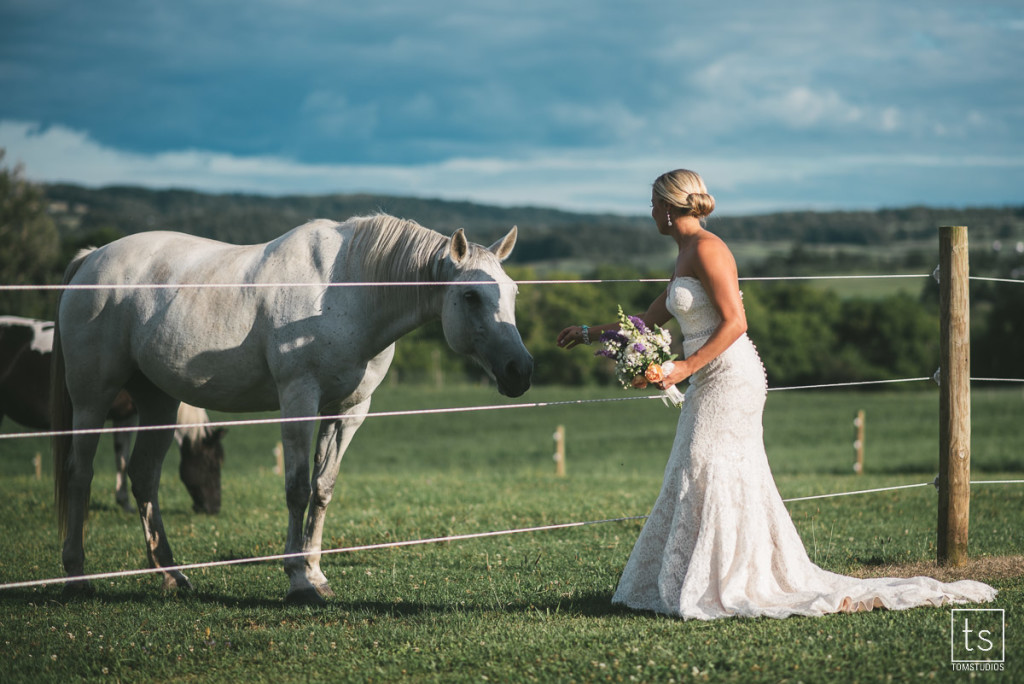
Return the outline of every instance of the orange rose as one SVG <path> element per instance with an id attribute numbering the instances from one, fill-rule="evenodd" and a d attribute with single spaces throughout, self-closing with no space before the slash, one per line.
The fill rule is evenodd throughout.
<path id="1" fill-rule="evenodd" d="M 633 388 L 641 390 L 647 388 L 647 381 L 643 375 L 638 375 L 633 378 L 631 383 Z"/>
<path id="2" fill-rule="evenodd" d="M 658 364 L 652 363 L 647 369 L 645 374 L 646 380 L 652 383 L 656 383 L 662 381 L 664 378 L 663 368 Z"/>

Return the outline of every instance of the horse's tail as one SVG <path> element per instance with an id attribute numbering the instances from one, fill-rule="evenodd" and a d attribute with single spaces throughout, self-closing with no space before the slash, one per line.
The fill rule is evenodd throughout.
<path id="1" fill-rule="evenodd" d="M 67 473 L 68 465 L 67 461 L 71 452 L 72 437 L 69 433 L 73 426 L 73 409 L 66 383 L 66 370 L 61 341 L 59 319 L 60 303 L 65 290 L 58 294 L 57 311 L 54 319 L 53 342 L 51 360 L 50 429 L 58 434 L 50 438 L 54 465 L 55 485 L 55 505 L 58 521 L 59 534 L 63 538 L 67 531 L 66 527 L 68 507 L 67 487 L 68 483 Z M 69 264 L 64 275 L 63 284 L 67 285 L 75 276 L 85 259 L 92 250 L 81 250 Z"/>

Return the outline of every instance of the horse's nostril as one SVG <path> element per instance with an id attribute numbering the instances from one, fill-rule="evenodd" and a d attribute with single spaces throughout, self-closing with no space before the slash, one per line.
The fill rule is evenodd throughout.
<path id="1" fill-rule="evenodd" d="M 501 393 L 511 396 L 520 396 L 530 387 L 533 368 L 533 364 L 531 356 L 524 359 L 511 360 L 505 366 L 505 376 L 504 387 Z"/>
<path id="2" fill-rule="evenodd" d="M 532 364 L 521 364 L 514 360 L 508 362 L 505 369 L 506 375 L 510 377 L 529 376 L 532 374 Z"/>

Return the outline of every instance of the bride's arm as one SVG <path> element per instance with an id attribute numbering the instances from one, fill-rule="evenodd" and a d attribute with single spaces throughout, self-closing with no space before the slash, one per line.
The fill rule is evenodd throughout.
<path id="1" fill-rule="evenodd" d="M 667 296 L 667 290 L 661 293 L 651 304 L 645 313 L 640 316 L 646 325 L 663 325 L 672 317 L 666 306 Z M 570 349 L 583 343 L 583 326 L 575 325 L 563 329 L 559 334 L 556 342 L 559 347 Z M 617 322 L 587 327 L 588 339 L 592 342 L 597 342 L 603 332 L 617 330 L 621 325 Z"/>
<path id="2" fill-rule="evenodd" d="M 695 272 L 723 320 L 705 343 L 695 353 L 683 360 L 674 362 L 672 373 L 659 385 L 662 389 L 680 382 L 699 370 L 723 352 L 747 330 L 747 323 L 738 285 L 737 269 L 733 256 L 723 241 L 716 237 L 700 241 L 696 249 Z"/>
<path id="3" fill-rule="evenodd" d="M 647 326 L 663 326 L 673 317 L 667 308 L 667 296 L 668 292 L 666 288 L 651 304 L 646 312 L 640 317 Z"/>

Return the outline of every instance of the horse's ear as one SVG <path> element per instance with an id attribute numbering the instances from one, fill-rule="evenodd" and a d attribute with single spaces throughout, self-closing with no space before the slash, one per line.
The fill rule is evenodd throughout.
<path id="1" fill-rule="evenodd" d="M 449 254 L 452 260 L 455 264 L 459 264 L 468 257 L 469 249 L 469 244 L 463 229 L 459 228 L 452 236 L 450 240 L 449 250 Z"/>
<path id="2" fill-rule="evenodd" d="M 506 236 L 489 247 L 489 250 L 495 254 L 500 261 L 504 261 L 511 253 L 515 245 L 517 238 L 517 226 L 513 226 Z"/>

